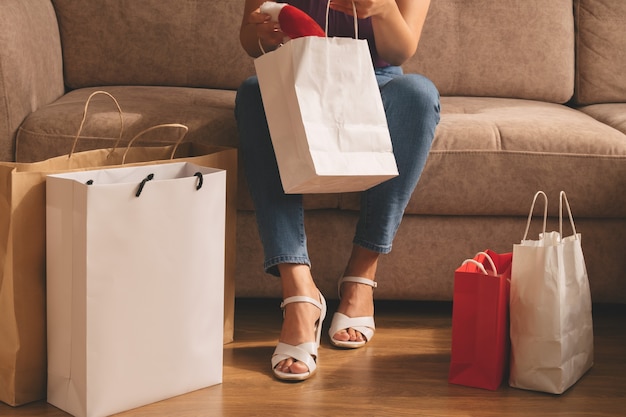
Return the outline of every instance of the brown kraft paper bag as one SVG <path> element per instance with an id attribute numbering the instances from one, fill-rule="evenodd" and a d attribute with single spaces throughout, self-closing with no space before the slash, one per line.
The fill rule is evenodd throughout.
<path id="1" fill-rule="evenodd" d="M 227 173 L 226 239 L 224 301 L 224 344 L 233 341 L 234 323 L 234 292 L 237 172 L 237 149 L 184 142 L 177 146 L 103 149 L 81 152 L 32 163 L 0 162 L 0 401 L 16 406 L 46 398 L 46 320 L 45 255 L 46 247 L 45 228 L 45 177 L 50 174 L 107 167 L 138 165 L 175 162 L 189 162 L 202 166 L 225 169 Z M 186 126 L 174 124 L 156 126 L 149 129 L 166 127 L 179 128 L 186 134 Z"/>

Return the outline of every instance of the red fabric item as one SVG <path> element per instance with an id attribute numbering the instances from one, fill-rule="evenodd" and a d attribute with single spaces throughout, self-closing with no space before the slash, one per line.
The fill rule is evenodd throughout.
<path id="1" fill-rule="evenodd" d="M 470 263 L 463 264 L 455 271 L 453 299 L 451 360 L 449 374 L 449 383 L 491 390 L 496 390 L 505 378 L 508 369 L 510 345 L 509 334 L 509 297 L 512 253 L 498 254 L 490 250 L 485 250 L 496 266 L 497 274 L 494 273 L 486 256 L 480 253 L 472 259 L 484 266 L 488 274 L 484 274 L 477 265 Z"/>
<path id="2" fill-rule="evenodd" d="M 303 11 L 291 5 L 285 5 L 280 12 L 278 18 L 281 30 L 290 38 L 293 39 L 306 36 L 312 36 L 325 37 L 325 32 L 316 21 Z"/>

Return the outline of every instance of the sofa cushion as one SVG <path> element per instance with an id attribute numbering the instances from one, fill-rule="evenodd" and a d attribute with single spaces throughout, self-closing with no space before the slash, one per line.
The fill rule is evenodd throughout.
<path id="1" fill-rule="evenodd" d="M 60 40 L 57 21 L 50 2 L 37 0 L 2 0 L 0 4 L 0 98 L 0 161 L 10 161 L 14 160 L 14 136 L 25 117 L 39 106 L 55 100 L 64 93 Z"/>
<path id="2" fill-rule="evenodd" d="M 568 101 L 573 94 L 574 78 L 574 30 L 571 0 L 483 0 L 479 1 L 457 0 L 440 0 L 431 2 L 417 54 L 403 66 L 407 71 L 425 74 L 434 82 L 443 96 L 482 96 L 520 98 L 562 103 Z"/>
<path id="3" fill-rule="evenodd" d="M 612 102 L 626 102 L 626 24 L 626 1 L 620 0 L 575 0 L 575 12 L 577 32 L 576 52 L 577 56 L 576 69 L 576 88 L 575 99 L 578 104 L 590 104 Z"/>
<path id="4" fill-rule="evenodd" d="M 378 287 L 375 294 L 376 299 L 439 300 L 453 300 L 454 271 L 463 260 L 486 248 L 502 253 L 511 251 L 513 245 L 523 238 L 527 213 L 523 217 L 501 216 L 406 216 L 399 228 L 391 253 L 380 257 L 377 271 Z M 578 204 L 570 199 L 577 229 L 582 235 L 582 243 L 594 302 L 626 303 L 626 286 L 624 282 L 625 261 L 623 256 L 626 240 L 624 219 L 586 219 L 577 216 Z M 307 211 L 305 218 L 308 246 L 316 284 L 327 298 L 337 298 L 337 278 L 344 270 L 350 251 L 358 213 L 345 211 Z M 258 236 L 254 214 L 249 212 L 239 212 L 237 230 L 238 253 L 245 255 L 237 257 L 236 289 L 238 297 L 281 297 L 280 280 L 267 274 L 262 274 L 263 250 Z M 534 217 L 529 233 L 531 239 L 537 239 L 542 220 Z M 549 218 L 547 226 L 548 230 L 558 230 L 558 218 Z M 558 194 L 549 195 L 551 205 L 558 206 Z M 533 199 L 531 194 L 523 206 L 528 210 Z M 564 234 L 571 235 L 569 224 L 564 224 Z"/>
<path id="5" fill-rule="evenodd" d="M 104 89 L 116 98 L 123 112 L 124 122 L 123 143 L 127 142 L 142 130 L 158 124 L 169 123 L 180 123 L 190 127 L 185 139 L 216 145 L 237 146 L 238 139 L 233 111 L 235 91 L 176 87 L 112 86 Z M 19 129 L 16 144 L 16 159 L 21 162 L 31 162 L 69 153 L 79 128 L 87 97 L 99 88 L 86 88 L 72 91 L 50 105 L 45 106 L 30 114 Z M 120 132 L 119 112 L 111 99 L 101 95 L 93 98 L 80 139 L 77 144 L 76 151 L 114 146 Z M 136 144 L 166 145 L 176 141 L 179 133 L 169 130 L 153 130 L 137 140 Z"/>
<path id="6" fill-rule="evenodd" d="M 579 110 L 612 127 L 626 134 L 626 103 L 607 103 L 605 104 L 598 104 L 581 107 Z"/>
<path id="7" fill-rule="evenodd" d="M 626 217 L 626 194 L 616 189 L 614 181 L 597 181 L 604 177 L 626 181 L 626 135 L 581 112 L 562 105 L 525 100 L 461 97 L 441 97 L 442 115 L 425 169 L 406 210 L 406 214 L 523 216 L 527 215 L 531 198 L 537 190 L 543 190 L 550 195 L 558 195 L 559 190 L 565 190 L 579 217 Z M 346 194 L 342 201 L 342 208 L 357 210 L 359 197 Z M 550 212 L 555 215 L 557 206 L 552 206 Z"/>
<path id="8" fill-rule="evenodd" d="M 66 83 L 71 88 L 107 85 L 160 85 L 235 89 L 249 75 L 253 73 L 253 62 L 247 56 L 239 43 L 239 28 L 243 6 L 243 0 L 216 0 L 208 1 L 186 0 L 167 1 L 159 0 L 136 0 L 132 1 L 104 0 L 94 1 L 52 0 L 58 17 L 63 47 L 63 57 Z"/>

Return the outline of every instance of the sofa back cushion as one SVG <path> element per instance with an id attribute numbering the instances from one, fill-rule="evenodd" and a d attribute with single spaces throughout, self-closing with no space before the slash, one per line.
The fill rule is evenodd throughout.
<path id="1" fill-rule="evenodd" d="M 575 99 L 578 104 L 592 104 L 614 102 L 626 102 L 626 0 L 575 0 L 575 14 L 577 30 L 576 54 L 577 52 L 576 90 Z"/>
<path id="2" fill-rule="evenodd" d="M 422 73 L 434 82 L 442 95 L 455 96 L 484 96 L 530 99 L 561 103 L 567 101 L 572 97 L 574 85 L 574 26 L 571 0 L 433 0 L 431 4 L 417 54 L 404 66 L 407 71 Z"/>
<path id="3" fill-rule="evenodd" d="M 53 0 L 59 22 L 63 49 L 65 80 L 69 88 L 105 85 L 163 85 L 235 89 L 247 76 L 254 73 L 253 62 L 240 47 L 238 34 L 244 0 L 91 0 L 87 1 Z M 432 79 L 443 95 L 487 96 L 532 99 L 564 103 L 572 97 L 574 86 L 574 25 L 572 0 L 432 0 L 418 53 L 404 66 L 407 71 L 421 73 Z"/>
<path id="4" fill-rule="evenodd" d="M 253 73 L 253 61 L 247 57 L 239 42 L 239 29 L 244 0 L 91 0 L 87 1 L 65 0 L 53 0 L 59 22 L 63 51 L 65 82 L 71 88 L 111 85 L 159 85 L 234 89 L 248 76 Z"/>
<path id="5" fill-rule="evenodd" d="M 21 123 L 32 111 L 55 100 L 64 93 L 60 39 L 56 17 L 50 2 L 38 0 L 1 0 L 0 6 L 0 161 L 14 160 L 14 138 Z"/>

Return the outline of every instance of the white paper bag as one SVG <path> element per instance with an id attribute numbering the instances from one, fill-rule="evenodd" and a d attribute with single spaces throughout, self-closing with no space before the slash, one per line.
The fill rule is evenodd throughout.
<path id="1" fill-rule="evenodd" d="M 226 171 L 183 162 L 78 172 L 47 176 L 47 211 L 48 402 L 76 416 L 106 416 L 222 382 L 225 197 Z"/>
<path id="2" fill-rule="evenodd" d="M 309 193 L 362 191 L 398 175 L 380 92 L 375 77 L 367 41 L 348 38 L 303 37 L 288 41 L 276 50 L 263 55 L 254 61 L 259 82 L 266 116 L 278 164 L 283 189 L 287 193 Z"/>
<path id="3" fill-rule="evenodd" d="M 593 334 L 591 297 L 587 273 L 581 245 L 581 235 L 576 232 L 569 204 L 563 191 L 560 195 L 560 231 L 546 233 L 547 197 L 542 191 L 535 194 L 524 237 L 520 244 L 514 245 L 511 281 L 510 309 L 511 363 L 509 384 L 514 387 L 557 394 L 561 394 L 574 384 L 593 364 Z M 543 231 L 538 240 L 526 240 L 535 202 L 540 194 L 545 200 Z M 573 234 L 562 239 L 562 228 L 563 200 L 566 204 Z"/>

